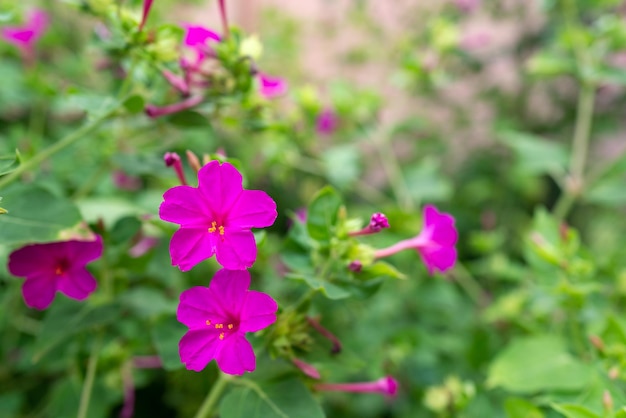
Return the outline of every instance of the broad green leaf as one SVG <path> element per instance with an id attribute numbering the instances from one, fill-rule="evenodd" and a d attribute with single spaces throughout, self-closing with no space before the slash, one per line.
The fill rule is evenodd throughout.
<path id="1" fill-rule="evenodd" d="M 19 166 L 20 160 L 20 155 L 18 150 L 16 150 L 14 156 L 13 154 L 7 155 L 0 155 L 0 176 L 7 174 L 15 170 Z"/>
<path id="2" fill-rule="evenodd" d="M 136 114 L 142 112 L 144 108 L 145 102 L 142 96 L 138 95 L 134 95 L 127 98 L 123 103 L 123 105 L 130 114 Z"/>
<path id="3" fill-rule="evenodd" d="M 329 241 L 334 234 L 335 227 L 337 222 L 338 212 L 342 204 L 341 198 L 332 187 L 328 186 L 318 192 L 308 207 L 307 216 L 307 229 L 310 237 L 315 240 L 326 243 Z"/>
<path id="4" fill-rule="evenodd" d="M 221 418 L 324 418 L 324 413 L 321 407 L 315 400 L 309 391 L 298 378 L 290 378 L 290 379 L 258 385 L 254 382 L 247 380 L 245 386 L 238 387 L 233 390 L 222 400 L 219 410 Z"/>
<path id="5" fill-rule="evenodd" d="M 168 122 L 178 127 L 185 128 L 197 128 L 201 127 L 203 128 L 207 128 L 211 126 L 208 118 L 195 111 L 187 110 L 188 111 L 179 112 L 174 114 L 168 118 Z"/>
<path id="6" fill-rule="evenodd" d="M 109 304 L 96 307 L 86 304 L 67 299 L 61 299 L 61 296 L 57 296 L 42 323 L 42 326 L 36 342 L 38 349 L 34 352 L 33 361 L 37 362 L 54 347 L 76 334 L 112 323 L 120 319 L 120 312 L 118 304 Z"/>
<path id="7" fill-rule="evenodd" d="M 587 202 L 602 205 L 616 207 L 620 207 L 626 204 L 626 189 L 624 186 L 624 180 L 620 178 L 612 178 L 594 184 L 589 191 L 585 192 L 584 198 Z"/>
<path id="8" fill-rule="evenodd" d="M 164 317 L 152 325 L 151 330 L 152 339 L 165 370 L 174 370 L 182 368 L 184 366 L 180 359 L 178 348 L 178 343 L 184 334 L 186 329 L 184 325 L 178 322 L 174 316 Z"/>
<path id="9" fill-rule="evenodd" d="M 392 265 L 382 261 L 380 261 L 368 266 L 363 268 L 361 272 L 355 276 L 357 279 L 370 280 L 379 278 L 383 278 L 406 279 L 406 275 L 399 271 Z"/>
<path id="10" fill-rule="evenodd" d="M 544 414 L 535 406 L 531 403 L 523 399 L 519 398 L 508 398 L 505 402 L 505 410 L 508 418 L 544 418 Z"/>
<path id="11" fill-rule="evenodd" d="M 501 352 L 491 364 L 489 369 L 487 383 L 491 387 L 500 387 L 511 392 L 525 394 L 551 390 L 566 391 L 573 391 L 580 390 L 589 384 L 592 376 L 591 369 L 586 365 L 569 354 L 563 341 L 556 336 L 545 335 L 517 339 Z"/>
<path id="12" fill-rule="evenodd" d="M 564 416 L 568 418 L 602 418 L 602 415 L 599 415 L 580 405 L 568 404 L 563 404 L 559 405 L 555 404 L 551 407 L 560 413 Z"/>
<path id="13" fill-rule="evenodd" d="M 562 144 L 537 136 L 526 133 L 511 131 L 501 131 L 498 135 L 503 142 L 514 151 L 517 158 L 517 162 L 522 172 L 526 174 L 537 175 L 548 173 L 553 174 L 560 174 L 564 172 L 568 162 L 568 155 Z"/>
<path id="14" fill-rule="evenodd" d="M 145 318 L 156 317 L 163 314 L 167 314 L 174 317 L 176 313 L 177 301 L 166 297 L 163 291 L 159 291 L 153 288 L 143 287 L 138 287 L 126 291 L 120 296 L 120 300 L 124 307 L 131 309 L 138 317 Z"/>
<path id="15" fill-rule="evenodd" d="M 360 169 L 359 152 L 355 145 L 342 145 L 330 148 L 324 152 L 322 157 L 326 168 L 326 176 L 331 183 L 342 189 L 346 188 L 358 178 L 360 174 Z"/>
<path id="16" fill-rule="evenodd" d="M 7 206 L 9 212 L 0 217 L 0 241 L 4 244 L 16 244 L 30 242 L 41 242 L 52 241 L 58 238 L 58 234 L 61 230 L 73 227 L 82 219 L 76 207 L 67 199 L 54 196 L 49 192 L 35 186 L 19 186 L 7 190 L 3 195 L 5 201 L 11 204 Z"/>
<path id="17" fill-rule="evenodd" d="M 308 286 L 316 290 L 320 290 L 327 298 L 335 300 L 340 299 L 344 299 L 351 296 L 351 292 L 335 284 L 328 282 L 322 281 L 311 275 L 305 274 L 289 274 L 285 277 L 289 277 L 288 278 L 305 282 Z"/>
<path id="18" fill-rule="evenodd" d="M 110 235 L 110 239 L 112 244 L 117 244 L 128 243 L 139 231 L 141 227 L 141 221 L 135 216 L 128 216 L 120 219 L 116 222 L 111 230 Z"/>
<path id="19" fill-rule="evenodd" d="M 441 171 L 439 160 L 432 158 L 426 158 L 418 164 L 413 166 L 408 169 L 405 175 L 407 184 L 410 185 L 409 190 L 412 198 L 416 201 L 443 201 L 449 199 L 453 192 L 453 187 L 450 181 L 444 177 Z"/>

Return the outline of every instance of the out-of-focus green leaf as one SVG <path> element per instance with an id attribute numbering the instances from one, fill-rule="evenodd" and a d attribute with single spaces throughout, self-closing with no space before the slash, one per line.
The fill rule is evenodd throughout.
<path id="1" fill-rule="evenodd" d="M 315 240 L 326 244 L 334 234 L 335 227 L 337 222 L 338 212 L 342 204 L 341 197 L 332 187 L 328 186 L 318 192 L 308 207 L 307 216 L 307 229 L 310 237 Z"/>
<path id="2" fill-rule="evenodd" d="M 10 173 L 18 167 L 20 162 L 20 155 L 18 150 L 16 150 L 14 156 L 13 154 L 9 155 L 4 155 L 0 156 L 0 176 Z"/>
<path id="3" fill-rule="evenodd" d="M 169 117 L 168 118 L 168 122 L 178 127 L 183 128 L 208 128 L 211 126 L 208 118 L 195 111 L 187 110 L 180 112 L 176 113 Z"/>
<path id="4" fill-rule="evenodd" d="M 602 415 L 599 415 L 580 405 L 570 404 L 555 404 L 551 407 L 560 413 L 564 416 L 568 418 L 602 418 Z"/>
<path id="5" fill-rule="evenodd" d="M 261 386 L 251 381 L 246 381 L 245 386 L 238 387 L 231 391 L 221 402 L 219 410 L 221 418 L 321 418 L 325 416 L 323 410 L 300 380 L 295 378 L 265 383 Z"/>
<path id="6" fill-rule="evenodd" d="M 440 168 L 440 164 L 438 160 L 432 158 L 428 158 L 407 170 L 405 175 L 411 196 L 417 201 L 440 201 L 449 199 L 453 192 L 453 188 L 451 182 L 442 175 Z"/>
<path id="7" fill-rule="evenodd" d="M 359 162 L 359 157 L 360 153 L 355 145 L 343 145 L 330 148 L 323 154 L 322 158 L 325 164 L 327 177 L 331 183 L 342 189 L 346 188 L 358 178 L 360 174 Z"/>
<path id="8" fill-rule="evenodd" d="M 499 132 L 498 136 L 502 142 L 514 151 L 522 173 L 533 175 L 546 174 L 560 174 L 564 173 L 568 162 L 568 153 L 562 144 L 551 141 L 545 138 L 526 133 L 506 130 Z"/>
<path id="9" fill-rule="evenodd" d="M 508 398 L 505 402 L 505 410 L 508 418 L 544 418 L 544 414 L 535 406 L 531 403 L 523 399 L 519 398 Z"/>
<path id="10" fill-rule="evenodd" d="M 574 358 L 569 354 L 563 341 L 556 336 L 546 335 L 536 336 L 516 339 L 495 358 L 489 368 L 487 384 L 491 387 L 499 387 L 514 393 L 526 394 L 544 391 L 571 391 L 580 390 L 590 383 L 592 375 L 591 368 Z"/>
<path id="11" fill-rule="evenodd" d="M 178 344 L 186 330 L 185 326 L 177 321 L 174 316 L 164 316 L 151 327 L 152 340 L 165 370 L 174 370 L 182 368 L 184 366 L 181 362 L 178 350 Z"/>
<path id="12" fill-rule="evenodd" d="M 177 304 L 177 301 L 165 297 L 163 292 L 152 288 L 143 287 L 127 290 L 120 298 L 121 302 L 123 306 L 127 307 L 135 313 L 138 317 L 147 318 L 155 317 L 164 314 L 175 316 Z"/>
<path id="13" fill-rule="evenodd" d="M 309 285 L 312 289 L 319 290 L 327 297 L 334 300 L 343 299 L 351 296 L 351 292 L 347 290 L 332 283 L 324 281 L 318 279 L 312 275 L 304 274 L 288 274 L 287 277 L 291 279 L 302 281 Z"/>
<path id="14" fill-rule="evenodd" d="M 126 99 L 123 103 L 123 105 L 130 114 L 136 114 L 142 112 L 144 108 L 145 102 L 142 96 L 137 95 L 133 95 Z"/>
<path id="15" fill-rule="evenodd" d="M 35 186 L 18 186 L 5 191 L 2 197 L 11 202 L 10 212 L 0 217 L 0 240 L 4 244 L 16 244 L 28 242 L 41 242 L 52 241 L 58 238 L 58 234 L 61 230 L 73 227 L 81 220 L 80 213 L 70 200 L 54 196 L 49 192 Z"/>

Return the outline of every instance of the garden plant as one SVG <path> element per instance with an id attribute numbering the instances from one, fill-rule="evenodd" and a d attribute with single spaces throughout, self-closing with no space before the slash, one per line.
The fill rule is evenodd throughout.
<path id="1" fill-rule="evenodd" d="M 207 0 L 63 0 L 3 1 L 0 9 L 0 416 L 20 418 L 190 417 L 253 418 L 393 417 L 402 418 L 626 418 L 626 4 L 621 0 L 442 0 L 433 2 L 365 0 L 319 1 L 323 19 L 307 24 L 278 7 L 251 7 L 261 1 Z M 353 30 L 353 43 L 340 54 L 341 74 L 317 77 L 326 66 L 301 65 L 315 52 L 304 46 L 313 36 L 303 28 L 313 27 L 330 48 L 334 37 Z M 369 65 L 382 65 L 385 77 L 366 87 L 358 79 Z M 259 30 L 243 30 L 232 12 L 237 7 L 252 13 Z M 382 17 L 395 15 L 392 31 Z"/>

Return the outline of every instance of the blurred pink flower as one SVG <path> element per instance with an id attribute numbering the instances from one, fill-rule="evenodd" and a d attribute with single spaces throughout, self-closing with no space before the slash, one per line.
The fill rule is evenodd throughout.
<path id="1" fill-rule="evenodd" d="M 184 25 L 186 31 L 183 43 L 184 45 L 195 53 L 195 61 L 191 62 L 184 59 L 182 61 L 182 67 L 193 71 L 198 70 L 203 61 L 209 56 L 213 56 L 214 52 L 209 42 L 221 42 L 221 38 L 219 34 L 205 27 L 196 25 Z"/>
<path id="2" fill-rule="evenodd" d="M 138 241 L 129 249 L 128 254 L 134 258 L 138 258 L 144 255 L 158 244 L 159 240 L 157 237 L 147 236 L 141 235 Z"/>
<path id="3" fill-rule="evenodd" d="M 332 109 L 326 108 L 319 113 L 316 119 L 316 130 L 319 134 L 326 135 L 330 135 L 334 133 L 338 126 L 338 118 L 336 114 Z"/>
<path id="4" fill-rule="evenodd" d="M 27 21 L 21 26 L 14 26 L 4 27 L 0 29 L 0 33 L 5 41 L 13 44 L 20 49 L 24 61 L 28 64 L 33 62 L 35 54 L 34 48 L 36 43 L 48 26 L 48 16 L 42 9 L 34 9 L 29 13 Z"/>
<path id="5" fill-rule="evenodd" d="M 364 393 L 379 393 L 389 397 L 394 397 L 397 393 L 399 385 L 397 381 L 392 376 L 387 376 L 372 382 L 348 383 L 323 383 L 315 384 L 314 388 L 319 391 L 338 391 Z"/>
<path id="6" fill-rule="evenodd" d="M 57 290 L 73 299 L 84 300 L 96 289 L 97 284 L 95 279 L 85 267 L 86 264 L 99 258 L 102 254 L 103 246 L 101 237 L 96 235 L 96 239 L 92 241 L 71 240 L 27 245 L 11 253 L 8 260 L 8 270 L 12 275 L 27 278 L 22 287 L 22 291 L 25 302 L 29 307 L 42 310 L 47 308 L 53 301 Z"/>
<path id="7" fill-rule="evenodd" d="M 487 47 L 491 44 L 492 36 L 490 32 L 486 30 L 475 30 L 466 32 L 461 38 L 459 42 L 459 48 L 460 48 L 466 51 L 476 50 L 482 48 Z"/>
<path id="8" fill-rule="evenodd" d="M 152 6 L 153 0 L 144 0 L 143 4 L 142 15 L 142 19 L 139 26 L 139 30 L 140 32 L 143 28 L 145 24 L 151 8 Z"/>
<path id="9" fill-rule="evenodd" d="M 284 79 L 277 77 L 272 77 L 260 72 L 257 73 L 257 78 L 259 82 L 259 91 L 264 98 L 271 99 L 280 96 L 286 93 L 288 89 L 287 83 Z"/>
<path id="10" fill-rule="evenodd" d="M 301 360 L 297 358 L 292 358 L 291 360 L 293 364 L 299 368 L 305 375 L 314 379 L 320 379 L 320 374 L 318 370 L 312 365 Z"/>
<path id="11" fill-rule="evenodd" d="M 457 8 L 463 12 L 468 13 L 472 12 L 473 11 L 480 6 L 480 0 L 454 0 L 454 2 Z"/>
<path id="12" fill-rule="evenodd" d="M 208 287 L 194 287 L 185 291 L 181 295 L 176 318 L 190 329 L 179 342 L 179 355 L 187 369 L 199 372 L 210 362 L 214 359 L 223 373 L 238 375 L 254 371 L 256 366 L 255 354 L 250 344 L 245 337 L 246 332 L 255 332 L 267 327 L 276 321 L 277 304 L 270 296 L 264 293 L 249 290 L 250 276 L 248 270 L 233 270 L 221 269 L 215 274 Z"/>
<path id="13" fill-rule="evenodd" d="M 435 269 L 444 272 L 454 266 L 456 262 L 457 256 L 455 245 L 457 241 L 458 234 L 454 224 L 455 220 L 451 215 L 439 212 L 433 205 L 426 205 L 423 213 L 424 225 L 420 234 L 413 238 L 401 241 L 387 248 L 376 251 L 375 258 L 381 258 L 389 256 L 406 249 L 415 249 L 420 255 L 430 274 L 434 273 Z"/>
<path id="14" fill-rule="evenodd" d="M 242 176 L 233 165 L 214 160 L 205 165 L 198 173 L 198 187 L 177 186 L 166 191 L 159 211 L 160 219 L 181 225 L 179 230 L 174 234 L 170 243 L 170 252 L 173 265 L 177 265 L 182 271 L 187 271 L 200 262 L 215 255 L 218 261 L 223 267 L 234 270 L 250 268 L 255 261 L 257 252 L 255 240 L 251 228 L 259 228 L 271 226 L 277 217 L 276 204 L 265 192 L 258 190 L 244 190 L 242 186 Z"/>
<path id="15" fill-rule="evenodd" d="M 126 174 L 123 170 L 117 169 L 112 172 L 112 177 L 114 185 L 121 190 L 134 191 L 139 190 L 142 185 L 141 179 L 139 177 Z"/>

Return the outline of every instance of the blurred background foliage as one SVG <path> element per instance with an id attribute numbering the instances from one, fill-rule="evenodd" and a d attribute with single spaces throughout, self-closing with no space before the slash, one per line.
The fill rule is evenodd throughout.
<path id="1" fill-rule="evenodd" d="M 213 364 L 201 375 L 181 369 L 176 346 L 185 328 L 174 320 L 178 296 L 187 287 L 206 284 L 218 265 L 212 260 L 183 275 L 169 264 L 168 237 L 175 230 L 155 217 L 164 191 L 178 181 L 161 160 L 166 151 L 227 156 L 243 170 L 247 188 L 263 189 L 278 202 L 279 218 L 274 227 L 257 235 L 259 259 L 252 270 L 254 287 L 270 293 L 283 308 L 315 284 L 305 273 L 317 250 L 333 255 L 336 243 L 303 241 L 292 215 L 309 205 L 320 188 L 332 184 L 331 204 L 344 205 L 348 217 L 334 219 L 332 228 L 381 210 L 389 217 L 391 229 L 361 241 L 378 249 L 415 235 L 421 227 L 420 205 L 432 203 L 457 218 L 459 262 L 453 271 L 431 278 L 413 251 L 392 256 L 391 263 L 407 280 L 395 280 L 390 270 L 367 285 L 341 265 L 334 274 L 353 287 L 338 288 L 328 284 L 297 312 L 316 317 L 343 342 L 342 354 L 330 355 L 330 344 L 295 319 L 269 335 L 272 344 L 249 379 L 260 382 L 276 381 L 296 373 L 287 361 L 268 357 L 287 351 L 316 366 L 327 382 L 366 381 L 389 373 L 400 381 L 399 395 L 392 400 L 376 395 L 304 392 L 322 404 L 327 417 L 609 417 L 626 418 L 626 221 L 626 140 L 624 122 L 626 71 L 626 6 L 619 0 L 456 0 L 434 2 L 357 0 L 336 2 L 228 2 L 232 23 L 244 25 L 216 48 L 220 64 L 200 106 L 157 119 L 144 114 L 146 104 L 165 106 L 181 99 L 162 76 L 163 70 L 178 71 L 184 21 L 220 29 L 217 2 L 156 1 L 144 31 L 137 31 L 142 5 L 140 1 L 71 0 L 33 3 L 11 1 L 0 4 L 0 25 L 18 25 L 32 6 L 46 9 L 51 24 L 37 45 L 37 62 L 25 67 L 15 46 L 0 42 L 0 174 L 6 174 L 85 125 L 104 117 L 103 125 L 21 175 L 19 184 L 0 184 L 3 208 L 27 218 L 45 220 L 46 211 L 59 226 L 35 231 L 15 230 L 8 216 L 0 215 L 0 329 L 0 412 L 6 417 L 63 417 L 75 415 L 91 352 L 100 353 L 88 417 L 120 417 L 129 376 L 136 390 L 134 417 L 193 417 L 218 372 Z M 82 304 L 58 296 L 50 309 L 38 313 L 23 306 L 19 281 L 5 270 L 8 253 L 25 242 L 50 240 L 82 219 L 105 238 L 106 256 L 94 264 L 107 287 Z M 268 101 L 256 93 L 250 65 L 289 82 L 288 94 Z M 256 32 L 263 54 L 252 61 L 239 60 L 242 46 Z M 159 243 L 138 257 L 128 251 L 146 235 Z M 136 357 L 159 355 L 163 368 L 142 368 Z M 332 113 L 331 129 L 319 127 L 323 112 Z M 238 416 L 232 410 L 221 408 L 222 417 Z M 187 164 L 187 178 L 196 177 Z"/>

